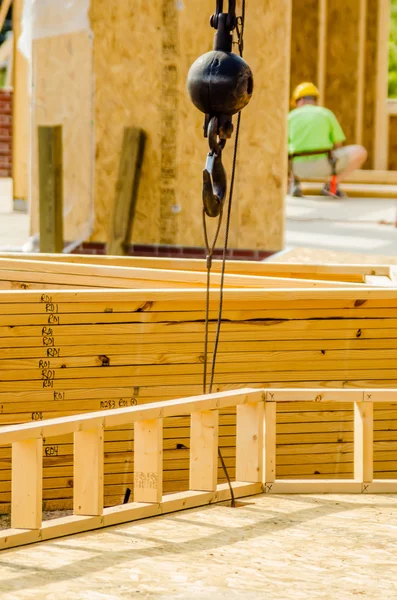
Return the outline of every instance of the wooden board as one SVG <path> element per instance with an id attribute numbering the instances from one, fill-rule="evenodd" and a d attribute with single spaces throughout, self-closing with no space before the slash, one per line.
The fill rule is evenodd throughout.
<path id="1" fill-rule="evenodd" d="M 33 40 L 33 105 L 31 150 L 32 154 L 31 171 L 31 234 L 38 233 L 38 161 L 37 126 L 42 125 L 63 125 L 64 208 L 64 242 L 84 241 L 88 237 L 91 231 L 93 213 L 92 160 L 94 155 L 93 136 L 93 94 L 92 61 L 92 40 L 90 32 L 83 31 L 64 35 Z"/>
<path id="2" fill-rule="evenodd" d="M 0 381 L 0 423 L 8 424 L 157 401 L 201 393 L 202 385 L 204 291 L 130 290 L 120 291 L 94 290 L 0 292 Z M 397 292 L 392 289 L 373 289 L 364 286 L 356 289 L 326 290 L 225 290 L 224 313 L 214 387 L 220 390 L 241 387 L 397 387 Z M 280 403 L 277 416 L 277 478 L 350 478 L 353 470 L 353 413 L 351 404 L 306 404 L 302 401 Z M 73 493 L 72 460 L 73 447 L 71 436 L 44 440 L 44 505 L 46 509 L 71 507 Z M 105 504 L 119 504 L 133 479 L 133 429 L 125 427 L 108 429 L 105 434 Z M 188 489 L 189 419 L 174 417 L 164 419 L 164 492 Z M 375 471 L 377 477 L 390 478 L 397 441 L 396 409 L 382 406 L 375 414 Z M 220 416 L 220 444 L 232 477 L 234 473 L 235 443 L 235 410 L 223 410 Z M 6 509 L 10 501 L 10 448 L 0 448 L 0 508 Z M 210 343 L 214 341 L 217 295 L 215 289 L 210 295 L 211 306 Z M 218 468 L 218 481 L 223 481 L 222 471 Z"/>
<path id="3" fill-rule="evenodd" d="M 291 72 L 290 85 L 291 93 L 300 82 L 308 81 L 317 84 L 318 66 L 319 32 L 319 0 L 293 0 L 292 8 L 291 49 Z"/>

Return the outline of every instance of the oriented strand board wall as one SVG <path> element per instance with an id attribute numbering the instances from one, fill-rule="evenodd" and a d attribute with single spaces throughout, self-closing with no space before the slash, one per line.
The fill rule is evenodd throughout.
<path id="1" fill-rule="evenodd" d="M 359 30 L 360 0 L 328 0 L 328 32 L 327 55 L 327 66 L 325 100 L 326 106 L 334 112 L 341 124 L 347 138 L 347 143 L 354 143 L 356 138 L 357 83 L 357 69 L 358 63 L 357 54 Z"/>
<path id="2" fill-rule="evenodd" d="M 376 79 L 377 71 L 376 66 L 377 54 L 378 0 L 367 0 L 366 46 L 365 67 L 364 104 L 363 144 L 366 148 L 368 152 L 368 157 L 365 168 L 374 168 L 374 151 L 375 129 L 376 91 Z"/>
<path id="3" fill-rule="evenodd" d="M 207 22 L 215 7 L 213 0 L 193 0 L 177 3 L 172 0 L 127 0 L 109 5 L 106 0 L 92 0 L 90 17 L 94 36 L 94 67 L 96 86 L 95 120 L 96 128 L 95 206 L 96 220 L 93 239 L 103 241 L 107 239 L 109 215 L 114 198 L 122 133 L 125 126 L 142 126 L 148 134 L 148 140 L 132 238 L 133 243 L 161 243 L 191 245 L 203 245 L 201 209 L 201 175 L 208 148 L 202 134 L 203 116 L 193 107 L 186 93 L 186 76 L 192 62 L 212 47 L 213 33 Z M 255 74 L 255 93 L 251 104 L 244 112 L 230 245 L 240 247 L 277 250 L 283 247 L 283 210 L 286 179 L 285 143 L 289 77 L 289 41 L 291 0 L 266 0 L 260 3 L 248 3 L 247 12 L 245 55 Z M 232 146 L 230 142 L 224 157 L 230 177 Z"/>
<path id="4" fill-rule="evenodd" d="M 64 241 L 71 242 L 86 239 L 91 230 L 92 212 L 93 123 L 92 54 L 92 43 L 91 34 L 87 31 L 34 40 L 32 65 L 33 75 L 32 154 L 31 174 L 32 178 L 31 219 L 31 227 L 33 235 L 39 231 L 38 190 L 38 173 L 37 126 L 42 125 L 63 125 L 64 211 Z"/>
<path id="5" fill-rule="evenodd" d="M 293 0 L 292 9 L 291 59 L 291 92 L 300 82 L 307 81 L 317 82 L 318 54 L 319 0 Z"/>
<path id="6" fill-rule="evenodd" d="M 397 116 L 392 115 L 389 119 L 389 161 L 388 168 L 391 170 L 397 170 Z"/>

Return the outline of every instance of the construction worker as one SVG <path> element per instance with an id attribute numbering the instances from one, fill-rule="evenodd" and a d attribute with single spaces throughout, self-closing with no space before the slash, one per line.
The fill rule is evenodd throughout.
<path id="1" fill-rule="evenodd" d="M 341 146 L 346 138 L 343 131 L 334 114 L 328 109 L 318 105 L 319 91 L 313 83 L 305 82 L 297 86 L 293 94 L 292 104 L 295 108 L 289 113 L 288 122 L 288 137 L 289 155 L 296 155 L 300 153 L 318 152 L 314 155 L 296 156 L 292 161 L 292 171 L 290 181 L 290 194 L 297 197 L 301 197 L 302 193 L 299 180 L 313 178 L 324 179 L 326 182 L 322 191 L 323 195 L 335 197 L 346 197 L 339 187 L 339 183 L 354 171 L 360 168 L 367 158 L 367 151 L 360 145 Z M 332 192 L 329 181 L 333 173 L 336 174 L 336 187 Z M 328 151 L 327 155 L 317 153 L 322 150 Z M 333 169 L 332 160 L 336 161 Z M 332 154 L 328 150 L 333 150 Z"/>

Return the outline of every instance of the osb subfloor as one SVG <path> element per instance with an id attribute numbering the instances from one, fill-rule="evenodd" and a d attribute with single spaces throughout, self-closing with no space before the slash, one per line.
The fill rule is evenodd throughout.
<path id="1" fill-rule="evenodd" d="M 346 600 L 359 598 L 390 599 L 397 597 L 397 496 L 325 496 L 262 496 L 246 499 L 241 507 L 233 509 L 226 505 L 218 505 L 179 513 L 5 552 L 0 555 L 0 597 L 9 600 L 17 599 L 108 600 L 136 598 L 169 600 L 224 599 L 314 600 L 319 598 Z"/>

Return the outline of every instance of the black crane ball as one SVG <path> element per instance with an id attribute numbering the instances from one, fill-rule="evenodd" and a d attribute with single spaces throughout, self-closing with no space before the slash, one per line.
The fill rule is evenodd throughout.
<path id="1" fill-rule="evenodd" d="M 245 61 L 235 53 L 213 50 L 199 57 L 190 68 L 187 81 L 188 92 L 194 105 L 202 112 L 211 116 L 224 115 L 232 116 L 244 108 L 250 101 L 253 91 L 253 77 L 251 69 Z"/>

